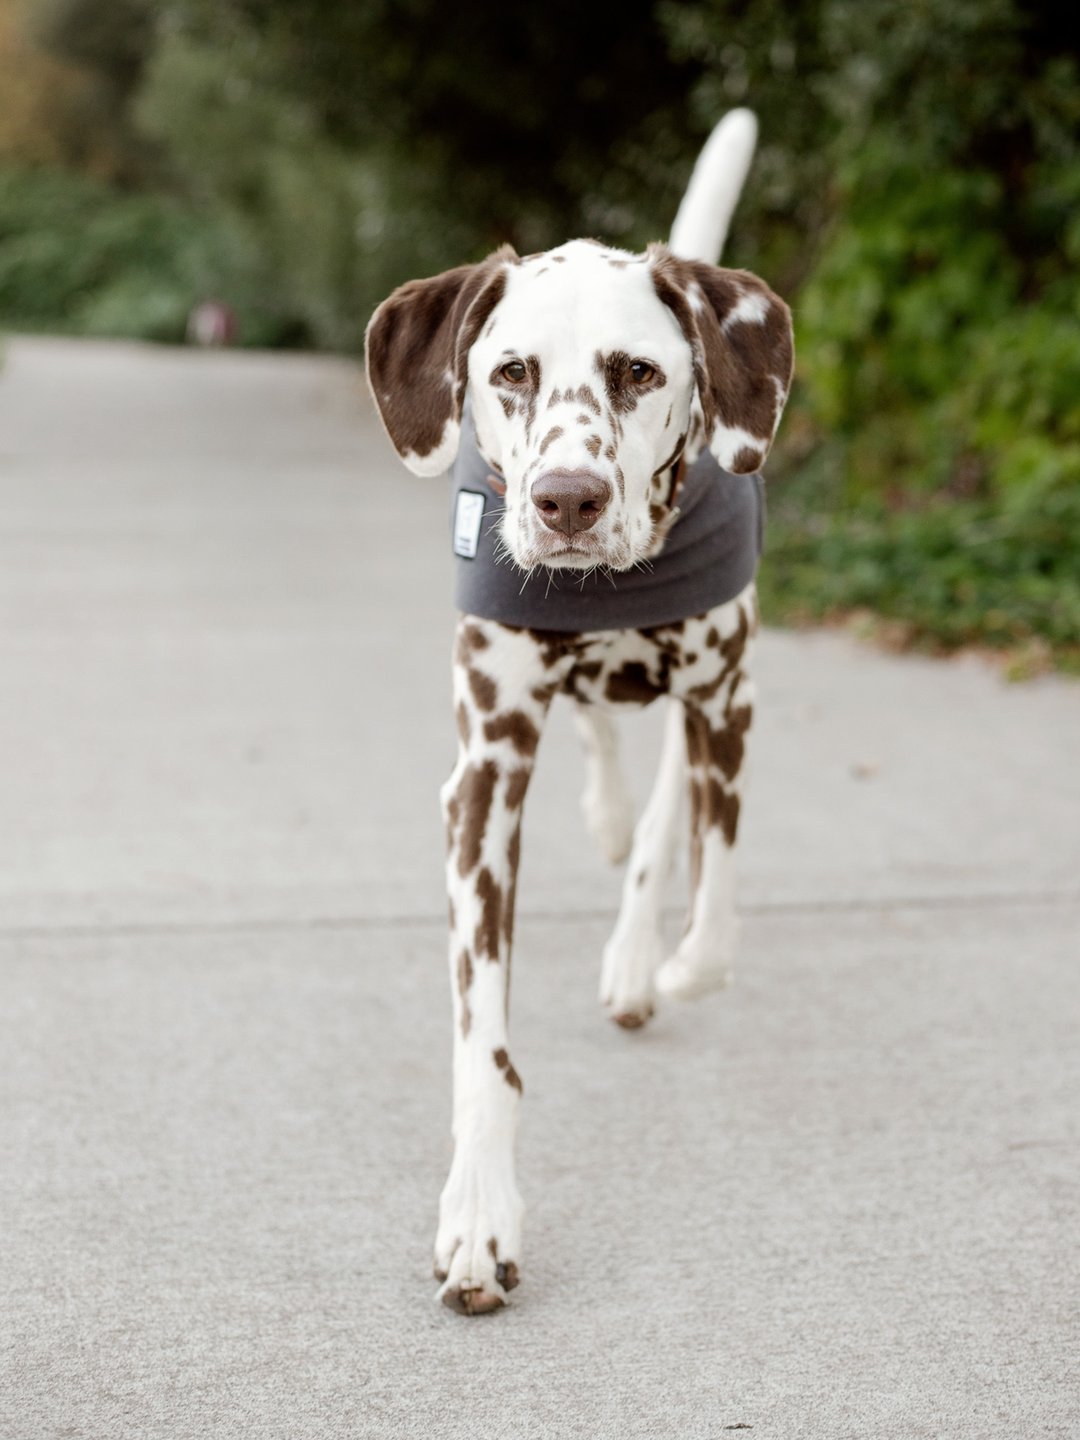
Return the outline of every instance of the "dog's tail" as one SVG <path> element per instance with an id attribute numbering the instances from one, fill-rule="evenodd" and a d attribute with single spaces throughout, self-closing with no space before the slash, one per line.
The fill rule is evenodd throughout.
<path id="1" fill-rule="evenodd" d="M 754 112 L 741 108 L 728 112 L 715 128 L 698 158 L 671 232 L 670 249 L 681 258 L 714 264 L 719 261 L 730 223 L 747 175 L 756 144 L 758 126 Z"/>

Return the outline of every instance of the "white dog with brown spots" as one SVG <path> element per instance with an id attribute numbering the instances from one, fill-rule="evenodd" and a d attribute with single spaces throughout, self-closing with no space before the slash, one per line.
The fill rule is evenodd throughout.
<path id="1" fill-rule="evenodd" d="M 453 671 L 460 754 L 441 796 L 447 825 L 454 1036 L 453 1163 L 441 1200 L 434 1264 L 444 1302 L 467 1315 L 498 1309 L 520 1277 L 522 1205 L 515 1179 L 514 1138 L 522 1084 L 509 1055 L 507 1000 L 522 809 L 544 720 L 557 692 L 573 696 L 590 769 L 584 801 L 589 828 L 610 860 L 630 859 L 620 914 L 603 956 L 600 998 L 618 1024 L 635 1029 L 652 1015 L 656 996 L 695 997 L 726 983 L 736 938 L 732 848 L 737 834 L 743 752 L 754 700 L 748 665 L 757 612 L 752 580 L 736 596 L 700 614 L 644 627 L 544 630 L 465 613 L 459 617 Z M 389 437 L 405 464 L 419 475 L 440 475 L 456 460 L 467 401 L 480 456 L 504 502 L 498 532 L 504 554 L 520 573 L 605 570 L 617 577 L 658 558 L 679 517 L 675 493 L 687 466 L 706 448 L 731 476 L 759 471 L 772 442 L 789 389 L 793 360 L 790 311 L 760 279 L 715 265 L 752 154 L 757 127 L 750 112 L 736 110 L 721 122 L 699 160 L 669 243 L 634 255 L 580 240 L 523 260 L 506 248 L 479 263 L 404 285 L 377 309 L 366 334 L 369 384 Z M 661 694 L 670 700 L 659 772 L 651 799 L 634 829 L 608 706 L 647 703 Z M 659 922 L 684 794 L 690 794 L 691 915 L 675 953 L 666 956 Z"/>

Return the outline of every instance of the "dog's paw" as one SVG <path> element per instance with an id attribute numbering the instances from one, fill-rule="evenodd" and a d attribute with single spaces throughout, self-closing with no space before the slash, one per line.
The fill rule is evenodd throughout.
<path id="1" fill-rule="evenodd" d="M 507 1294 L 520 1283 L 517 1261 L 499 1258 L 498 1240 L 493 1235 L 479 1251 L 463 1242 L 454 1250 L 446 1270 L 435 1264 L 435 1277 L 442 1282 L 436 1297 L 459 1314 L 474 1315 L 489 1313 L 506 1305 Z"/>
<path id="2" fill-rule="evenodd" d="M 705 953 L 681 947 L 656 971 L 655 982 L 657 990 L 664 997 L 682 1000 L 693 1000 L 725 987 L 731 982 L 732 966 L 726 957 L 715 952 Z"/>
<path id="3" fill-rule="evenodd" d="M 620 784 L 590 785 L 585 791 L 582 801 L 582 808 L 587 830 L 601 856 L 613 865 L 621 863 L 629 855 L 632 845 L 635 822 L 633 804 L 627 789 Z"/>
<path id="4" fill-rule="evenodd" d="M 654 975 L 663 957 L 661 937 L 646 928 L 632 936 L 614 935 L 604 948 L 601 975 L 600 1001 L 615 1022 L 627 1029 L 640 1028 L 654 1013 Z"/>
<path id="5" fill-rule="evenodd" d="M 434 1274 L 441 1283 L 437 1298 L 459 1314 L 474 1315 L 488 1313 L 504 1306 L 509 1292 L 518 1285 L 523 1205 L 512 1182 L 483 1183 L 455 1161 L 440 1204 L 440 1221 L 435 1245 Z"/>

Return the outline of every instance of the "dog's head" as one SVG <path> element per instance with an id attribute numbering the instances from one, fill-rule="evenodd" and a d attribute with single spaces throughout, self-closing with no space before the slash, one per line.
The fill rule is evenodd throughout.
<path id="1" fill-rule="evenodd" d="M 757 471 L 767 455 L 786 400 L 794 358 L 788 307 L 754 275 L 677 258 L 661 245 L 636 255 L 577 240 L 525 260 L 504 248 L 482 262 L 399 287 L 374 313 L 366 337 L 368 379 L 384 425 L 402 460 L 419 476 L 445 472 L 458 452 L 463 405 L 468 391 L 480 453 L 507 488 L 501 535 L 517 565 L 627 569 L 650 552 L 655 533 L 654 481 L 679 459 L 690 435 L 692 410 L 699 412 L 706 442 L 722 467 L 737 474 Z"/>

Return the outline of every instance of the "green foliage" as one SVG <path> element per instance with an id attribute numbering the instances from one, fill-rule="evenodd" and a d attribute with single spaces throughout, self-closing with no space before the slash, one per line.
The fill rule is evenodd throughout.
<path id="1" fill-rule="evenodd" d="M 357 236 L 363 189 L 363 168 L 358 159 L 326 141 L 304 106 L 265 81 L 263 54 L 253 36 L 225 51 L 180 32 L 164 36 L 149 68 L 136 114 L 145 133 L 159 144 L 183 190 L 227 226 L 250 261 L 252 287 L 261 294 L 263 315 L 282 338 L 338 349 L 355 349 L 362 333 L 367 297 L 358 281 L 361 250 Z"/>
<path id="2" fill-rule="evenodd" d="M 0 170 L 0 315 L 8 328 L 182 342 L 192 304 L 211 295 L 248 302 L 250 341 L 273 340 L 273 332 L 247 292 L 242 248 L 219 221 L 202 219 L 169 196 L 127 193 L 107 184 L 61 173 Z"/>
<path id="3" fill-rule="evenodd" d="M 773 619 L 873 610 L 917 644 L 1051 645 L 1059 657 L 1080 656 L 1080 82 L 1080 14 L 1014 0 L 630 0 L 613 28 L 606 11 L 557 0 L 500 18 L 477 0 L 357 0 L 116 0 L 28 0 L 54 49 L 93 71 L 125 191 L 49 174 L 0 174 L 0 319 L 10 325 L 179 339 L 191 304 L 215 296 L 238 310 L 242 343 L 307 344 L 355 352 L 371 308 L 399 281 L 477 257 L 507 239 L 525 253 L 584 232 L 635 247 L 665 231 L 702 137 L 726 108 L 745 102 L 758 112 L 763 140 L 725 259 L 757 270 L 794 302 L 800 375 L 770 470 L 773 515 L 762 589 Z"/>
<path id="4" fill-rule="evenodd" d="M 777 12 L 769 0 L 747 0 L 739 34 L 765 35 L 774 24 L 783 65 L 766 44 L 744 49 L 721 41 L 730 15 L 726 4 L 668 8 L 675 43 L 718 60 L 699 90 L 710 104 L 738 90 L 760 113 L 774 174 L 827 180 L 827 205 L 814 215 L 783 185 L 753 190 L 746 215 L 760 242 L 760 257 L 738 256 L 774 279 L 801 278 L 795 302 L 800 378 L 772 469 L 773 517 L 763 579 L 766 615 L 776 619 L 870 610 L 898 622 L 909 640 L 941 646 L 1048 642 L 1064 657 L 1080 653 L 1080 302 L 1074 276 L 1080 238 L 1080 77 L 1069 44 L 1042 11 L 1012 0 L 842 0 Z M 802 258 L 792 236 L 803 227 Z"/>

